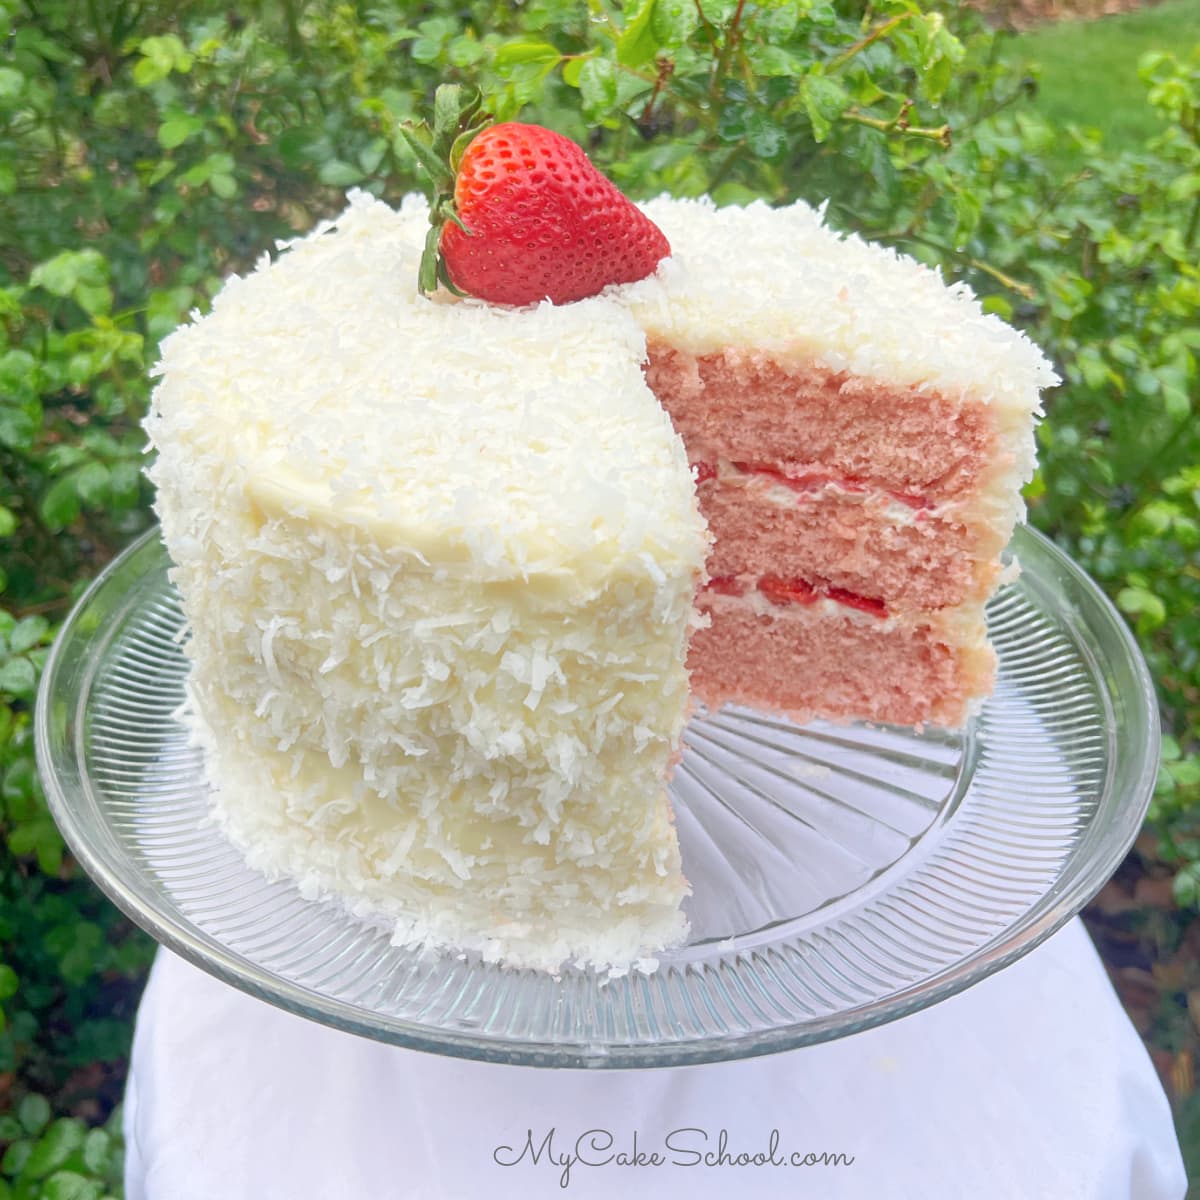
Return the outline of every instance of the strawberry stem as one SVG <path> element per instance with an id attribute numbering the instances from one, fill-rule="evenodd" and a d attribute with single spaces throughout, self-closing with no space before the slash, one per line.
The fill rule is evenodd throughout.
<path id="1" fill-rule="evenodd" d="M 439 86 L 435 93 L 432 131 L 426 122 L 407 122 L 398 129 L 417 160 L 430 176 L 434 190 L 430 206 L 431 225 L 419 269 L 418 286 L 422 295 L 436 291 L 439 282 L 458 295 L 464 294 L 452 284 L 440 252 L 441 232 L 448 220 L 467 232 L 471 232 L 458 216 L 454 195 L 457 170 L 469 142 L 493 121 L 491 114 L 483 110 L 481 94 L 478 89 L 452 84 Z"/>

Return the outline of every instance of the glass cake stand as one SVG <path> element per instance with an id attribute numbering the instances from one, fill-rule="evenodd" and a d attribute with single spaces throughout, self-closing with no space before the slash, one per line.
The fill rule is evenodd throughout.
<path id="1" fill-rule="evenodd" d="M 689 944 L 661 956 L 657 971 L 612 979 L 575 968 L 555 977 L 391 946 L 387 931 L 251 871 L 210 821 L 200 758 L 172 717 L 184 694 L 183 618 L 156 532 L 142 538 L 104 572 L 74 610 L 49 658 L 37 711 L 37 749 L 51 809 L 78 861 L 117 905 L 166 946 L 229 983 L 288 1010 L 378 1040 L 462 1057 L 554 1067 L 653 1067 L 740 1058 L 834 1039 L 941 1001 L 1011 963 L 1076 914 L 1115 869 L 1139 830 L 1156 776 L 1159 732 L 1152 683 L 1123 622 L 1091 581 L 1049 541 L 1024 528 L 1013 541 L 1024 572 L 989 604 L 989 626 L 1001 660 L 997 691 L 968 729 L 956 733 L 814 723 L 802 727 L 754 711 L 727 709 L 692 720 L 672 790 L 685 871 L 692 885 Z"/>

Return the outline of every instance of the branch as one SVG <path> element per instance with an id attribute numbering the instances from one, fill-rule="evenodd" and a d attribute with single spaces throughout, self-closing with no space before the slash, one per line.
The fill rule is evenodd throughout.
<path id="1" fill-rule="evenodd" d="M 710 35 L 716 35 L 716 28 L 715 26 L 704 11 L 701 0 L 694 0 L 694 5 L 697 11 L 700 23 Z"/>
<path id="2" fill-rule="evenodd" d="M 644 109 L 637 121 L 639 128 L 649 128 L 653 108 L 662 92 L 664 87 L 674 73 L 674 60 L 664 57 L 657 61 L 657 76 L 653 89 Z"/>
<path id="3" fill-rule="evenodd" d="M 909 240 L 936 250 L 962 264 L 982 272 L 1029 301 L 1036 301 L 1038 294 L 1033 286 L 1013 278 L 1000 269 L 990 264 L 923 235 L 911 234 L 885 234 L 876 239 L 880 241 Z"/>
<path id="4" fill-rule="evenodd" d="M 935 141 L 945 149 L 951 147 L 952 131 L 948 123 L 937 127 L 910 126 L 907 115 L 913 106 L 913 101 L 906 99 L 902 104 L 896 116 L 890 120 L 868 116 L 860 112 L 855 106 L 843 114 L 842 119 L 861 124 L 884 133 L 890 133 L 898 131 L 911 136 Z"/>
<path id="5" fill-rule="evenodd" d="M 729 59 L 738 40 L 738 28 L 744 11 L 746 0 L 738 0 L 737 6 L 728 25 L 720 53 L 715 61 L 710 83 L 710 94 L 715 100 L 717 97 L 717 83 L 727 72 Z"/>
<path id="6" fill-rule="evenodd" d="M 911 18 L 913 13 L 906 12 L 884 22 L 873 30 L 866 36 L 850 46 L 843 52 L 830 61 L 826 69 L 828 73 L 839 69 L 852 58 L 881 38 L 885 36 L 898 26 Z"/>

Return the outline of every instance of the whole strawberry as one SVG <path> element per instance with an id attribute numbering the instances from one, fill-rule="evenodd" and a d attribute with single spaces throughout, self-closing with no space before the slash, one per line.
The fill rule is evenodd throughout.
<path id="1" fill-rule="evenodd" d="M 527 305 L 548 299 L 559 305 L 597 294 L 607 285 L 637 281 L 651 274 L 671 249 L 663 233 L 591 164 L 583 150 L 572 141 L 544 127 L 510 122 L 483 128 L 477 95 L 465 100 L 457 86 L 438 88 L 432 148 L 405 131 L 410 145 L 433 175 L 437 192 L 431 210 L 432 225 L 421 272 L 421 290 L 432 291 L 439 280 L 456 290 L 498 304 Z"/>

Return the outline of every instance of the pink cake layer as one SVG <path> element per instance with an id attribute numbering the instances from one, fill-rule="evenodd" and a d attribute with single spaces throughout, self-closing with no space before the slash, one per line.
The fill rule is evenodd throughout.
<path id="1" fill-rule="evenodd" d="M 988 406 L 914 387 L 899 387 L 843 374 L 814 364 L 789 370 L 767 353 L 736 348 L 698 357 L 652 341 L 648 347 L 647 381 L 666 408 L 695 461 L 759 462 L 773 464 L 822 464 L 822 469 L 933 502 L 967 496 L 993 471 L 1008 464 L 997 444 L 993 415 Z"/>
<path id="2" fill-rule="evenodd" d="M 703 463 L 698 470 L 698 501 L 715 539 L 707 565 L 711 577 L 778 575 L 824 581 L 860 595 L 884 598 L 896 606 L 934 609 L 985 598 L 993 590 L 1001 569 L 1002 533 L 986 526 L 972 526 L 958 519 L 959 507 L 926 507 L 862 483 L 811 473 L 783 482 L 777 472 L 746 472 L 724 463 L 718 471 Z"/>
<path id="3" fill-rule="evenodd" d="M 981 638 L 964 645 L 952 645 L 932 622 L 907 625 L 822 604 L 769 605 L 765 613 L 753 598 L 704 594 L 699 605 L 710 615 L 711 625 L 692 634 L 688 660 L 693 695 L 713 708 L 728 702 L 783 712 L 801 722 L 817 717 L 835 720 L 860 719 L 914 726 L 930 723 L 953 727 L 966 722 L 971 702 L 989 695 L 994 680 L 995 656 Z"/>

